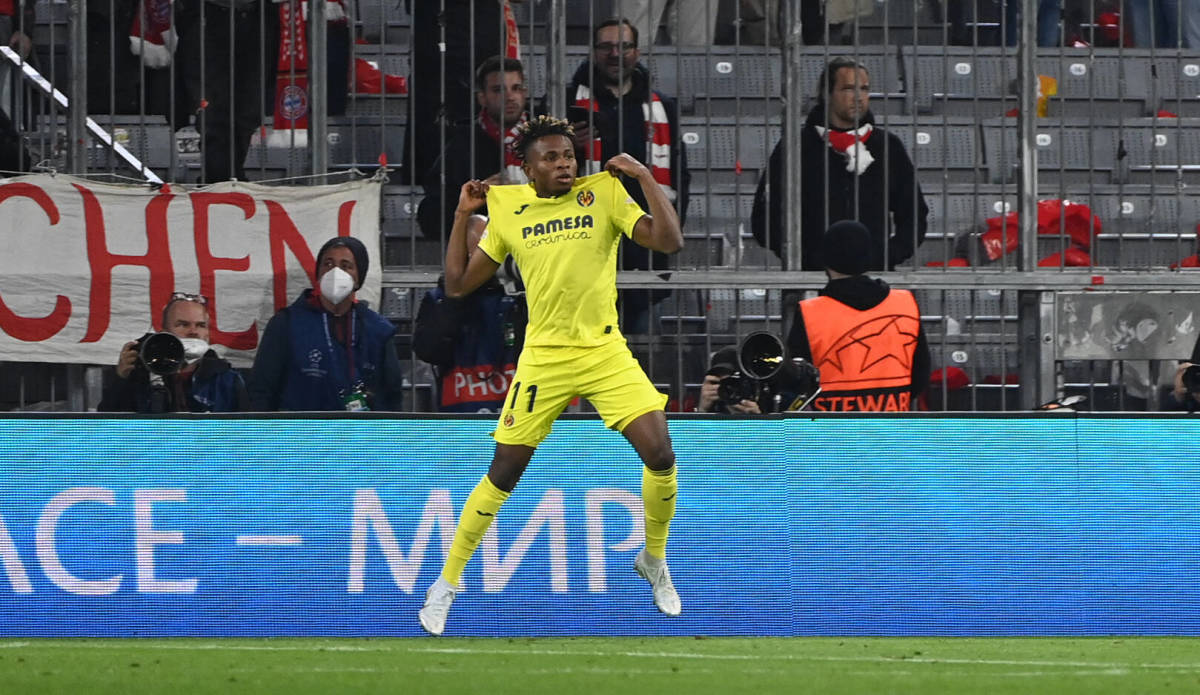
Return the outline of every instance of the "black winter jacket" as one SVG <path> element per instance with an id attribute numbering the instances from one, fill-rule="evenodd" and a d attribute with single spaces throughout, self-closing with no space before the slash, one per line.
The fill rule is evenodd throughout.
<path id="1" fill-rule="evenodd" d="M 865 144 L 874 161 L 860 177 L 847 171 L 845 157 L 828 146 L 813 126 L 825 124 L 824 107 L 819 105 L 810 112 L 801 134 L 802 183 L 800 216 L 801 270 L 823 270 L 819 247 L 824 230 L 837 220 L 856 219 L 869 228 L 876 243 L 867 270 L 890 270 L 911 257 L 926 235 L 928 210 L 912 162 L 899 139 L 881 128 L 875 128 Z M 759 243 L 782 257 L 783 217 L 786 189 L 783 139 L 771 153 L 768 168 L 760 178 L 754 202 L 751 223 L 752 232 Z M 868 111 L 861 123 L 874 123 L 874 117 Z"/>

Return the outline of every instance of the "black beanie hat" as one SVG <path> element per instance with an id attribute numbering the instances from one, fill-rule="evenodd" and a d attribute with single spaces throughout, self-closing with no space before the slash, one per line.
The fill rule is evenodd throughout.
<path id="1" fill-rule="evenodd" d="M 842 220 L 831 225 L 823 235 L 821 249 L 822 263 L 826 268 L 849 275 L 856 275 L 867 272 L 869 265 L 871 238 L 869 230 L 862 223 L 852 220 Z"/>
<path id="2" fill-rule="evenodd" d="M 338 247 L 344 247 L 350 250 L 354 258 L 358 273 L 357 281 L 354 290 L 360 289 L 365 279 L 369 266 L 369 256 L 364 244 L 356 238 L 339 236 L 331 239 L 324 243 L 316 257 L 316 272 L 319 276 L 321 261 L 328 250 Z"/>
<path id="3" fill-rule="evenodd" d="M 732 346 L 723 348 L 715 352 L 711 360 L 711 362 L 706 374 L 722 378 L 738 371 L 738 352 L 737 348 Z"/>

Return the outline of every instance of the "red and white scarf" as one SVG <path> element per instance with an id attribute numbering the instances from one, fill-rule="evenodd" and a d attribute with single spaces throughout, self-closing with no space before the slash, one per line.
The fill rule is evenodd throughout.
<path id="1" fill-rule="evenodd" d="M 503 139 L 504 153 L 503 176 L 505 183 L 527 183 L 528 179 L 522 168 L 522 161 L 516 152 L 514 145 L 519 135 L 519 127 L 528 120 L 526 113 L 522 113 L 518 120 L 504 135 Z M 497 144 L 501 142 L 501 135 L 500 126 L 485 109 L 481 109 L 477 120 L 481 129 Z"/>
<path id="2" fill-rule="evenodd" d="M 670 201 L 676 201 L 676 193 L 671 182 L 671 139 L 670 126 L 665 109 L 658 94 L 650 91 L 651 100 L 642 104 L 643 116 L 646 129 L 647 141 L 648 166 L 656 182 L 662 187 Z M 588 174 L 597 173 L 602 170 L 604 163 L 604 155 L 600 138 L 595 137 L 589 151 L 585 153 Z M 599 106 L 591 97 L 590 88 L 586 85 L 578 85 L 575 96 L 575 105 L 595 111 L 599 111 Z"/>
<path id="3" fill-rule="evenodd" d="M 509 0 L 501 0 L 503 19 L 505 26 L 505 44 L 503 48 L 503 53 L 505 57 L 515 59 L 520 59 L 519 29 Z"/>
<path id="4" fill-rule="evenodd" d="M 813 126 L 821 137 L 827 139 L 831 148 L 843 155 L 847 159 L 846 171 L 861 175 L 873 163 L 874 159 L 864 144 L 869 138 L 874 130 L 872 124 L 867 123 L 854 130 L 846 131 L 829 130 L 819 125 Z"/>

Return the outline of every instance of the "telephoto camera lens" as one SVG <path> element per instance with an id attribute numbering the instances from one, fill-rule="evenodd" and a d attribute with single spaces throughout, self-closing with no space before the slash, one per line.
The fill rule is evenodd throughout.
<path id="1" fill-rule="evenodd" d="M 145 336 L 140 340 L 139 357 L 146 369 L 153 374 L 162 375 L 175 374 L 185 365 L 185 351 L 182 341 L 173 334 L 166 332 L 160 332 Z"/>

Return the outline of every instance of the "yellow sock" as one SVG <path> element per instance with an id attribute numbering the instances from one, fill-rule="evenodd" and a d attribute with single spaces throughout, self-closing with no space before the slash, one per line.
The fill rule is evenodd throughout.
<path id="1" fill-rule="evenodd" d="M 663 471 L 654 471 L 644 467 L 642 481 L 642 495 L 644 508 L 645 548 L 648 554 L 657 558 L 665 558 L 666 546 L 670 523 L 675 513 L 677 488 L 676 467 Z"/>
<path id="2" fill-rule="evenodd" d="M 510 494 L 497 488 L 485 474 L 469 496 L 462 511 L 450 550 L 441 574 L 442 578 L 457 588 L 465 567 L 493 520 L 498 511 Z"/>

